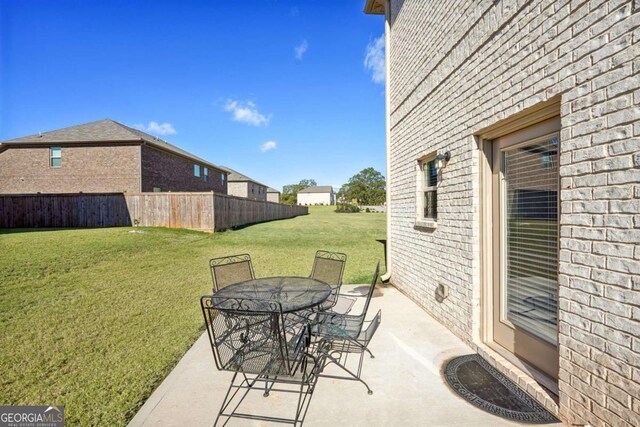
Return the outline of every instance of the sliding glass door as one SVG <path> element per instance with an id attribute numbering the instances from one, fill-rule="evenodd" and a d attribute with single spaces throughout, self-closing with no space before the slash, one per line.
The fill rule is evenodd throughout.
<path id="1" fill-rule="evenodd" d="M 535 128 L 502 137 L 494 141 L 493 152 L 493 246 L 494 250 L 493 331 L 494 341 L 512 353 L 533 365 L 552 377 L 557 379 L 558 363 L 557 341 L 558 267 L 558 200 L 559 178 L 558 172 L 559 148 L 559 120 L 547 120 Z"/>

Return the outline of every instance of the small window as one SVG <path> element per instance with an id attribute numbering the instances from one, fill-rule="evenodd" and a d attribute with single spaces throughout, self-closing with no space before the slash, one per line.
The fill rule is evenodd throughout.
<path id="1" fill-rule="evenodd" d="M 61 155 L 61 147 L 51 147 L 50 150 L 50 167 L 61 167 L 62 162 Z"/>
<path id="2" fill-rule="evenodd" d="M 418 205 L 419 209 L 418 216 L 418 220 L 437 220 L 437 187 L 438 175 L 435 158 L 432 157 L 419 162 L 419 175 L 418 180 L 420 187 L 418 194 Z"/>
<path id="3" fill-rule="evenodd" d="M 203 178 L 206 183 L 208 180 L 208 169 L 209 168 L 205 167 L 203 169 Z"/>
<path id="4" fill-rule="evenodd" d="M 194 176 L 196 177 L 200 177 L 201 175 L 200 165 L 196 164 L 194 164 Z"/>
<path id="5" fill-rule="evenodd" d="M 161 192 L 161 188 L 159 187 L 153 187 L 153 192 Z"/>
<path id="6" fill-rule="evenodd" d="M 221 181 L 224 185 L 225 179 L 225 174 L 223 173 L 220 174 L 221 177 Z"/>

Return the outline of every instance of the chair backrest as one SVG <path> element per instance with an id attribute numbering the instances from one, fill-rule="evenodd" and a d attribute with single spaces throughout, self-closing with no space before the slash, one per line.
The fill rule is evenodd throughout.
<path id="1" fill-rule="evenodd" d="M 318 250 L 315 255 L 314 261 L 310 277 L 324 282 L 333 286 L 340 286 L 342 283 L 342 279 L 347 258 L 346 254 L 342 253 L 320 250 Z"/>
<path id="2" fill-rule="evenodd" d="M 379 277 L 380 264 L 378 261 L 371 285 L 368 290 L 364 307 L 362 312 L 356 315 L 327 312 L 320 312 L 316 318 L 316 323 L 312 325 L 314 333 L 323 336 L 327 336 L 340 339 L 357 339 L 362 330 L 372 296 Z"/>
<path id="3" fill-rule="evenodd" d="M 362 314 L 363 317 L 366 316 L 367 311 L 373 294 L 375 289 L 375 287 L 380 275 L 380 262 L 378 261 L 372 281 L 371 285 L 368 291 L 367 297 L 364 308 Z"/>
<path id="4" fill-rule="evenodd" d="M 253 269 L 251 259 L 249 254 L 241 254 L 211 259 L 209 263 L 211 271 L 214 292 L 231 284 L 250 280 L 255 278 Z"/>
<path id="5" fill-rule="evenodd" d="M 216 365 L 219 370 L 276 376 L 282 375 L 289 376 L 293 375 L 304 353 L 304 348 L 308 340 L 308 331 L 304 326 L 285 322 L 280 303 L 272 300 L 240 298 L 223 298 L 212 296 L 203 296 L 201 300 L 201 306 Z"/>

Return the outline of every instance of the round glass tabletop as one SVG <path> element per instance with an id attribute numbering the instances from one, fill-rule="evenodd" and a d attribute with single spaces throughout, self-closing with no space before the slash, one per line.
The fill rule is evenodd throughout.
<path id="1" fill-rule="evenodd" d="M 329 285 L 321 281 L 306 277 L 282 276 L 284 277 L 266 277 L 233 284 L 219 290 L 212 295 L 212 301 L 213 305 L 230 308 L 246 306 L 250 306 L 252 311 L 272 312 L 278 310 L 278 305 L 272 302 L 281 303 L 283 313 L 292 312 L 317 306 L 329 297 L 331 290 Z M 251 300 L 252 304 L 242 304 L 242 300 Z"/>

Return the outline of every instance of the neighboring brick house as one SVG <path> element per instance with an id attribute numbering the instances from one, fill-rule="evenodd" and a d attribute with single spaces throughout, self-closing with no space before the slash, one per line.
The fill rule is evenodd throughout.
<path id="1" fill-rule="evenodd" d="M 335 195 L 332 186 L 312 186 L 302 190 L 297 193 L 297 205 L 335 205 Z"/>
<path id="2" fill-rule="evenodd" d="M 268 186 L 267 191 L 267 201 L 278 203 L 280 202 L 280 192 Z"/>
<path id="3" fill-rule="evenodd" d="M 365 12 L 385 14 L 387 85 L 388 267 L 392 283 L 566 422 L 576 425 L 639 426 L 640 418 L 640 1 L 623 1 L 480 1 L 366 0 Z"/>
<path id="4" fill-rule="evenodd" d="M 266 201 L 267 199 L 267 186 L 254 180 L 251 178 L 223 165 L 224 170 L 226 170 L 228 174 L 228 194 L 234 196 L 247 198 L 255 200 Z"/>
<path id="5" fill-rule="evenodd" d="M 98 121 L 39 134 L 5 141 L 0 146 L 0 193 L 14 193 L 142 192 L 163 191 L 183 192 L 212 191 L 226 194 L 226 172 L 218 167 L 158 138 L 111 120 L 106 119 Z"/>

